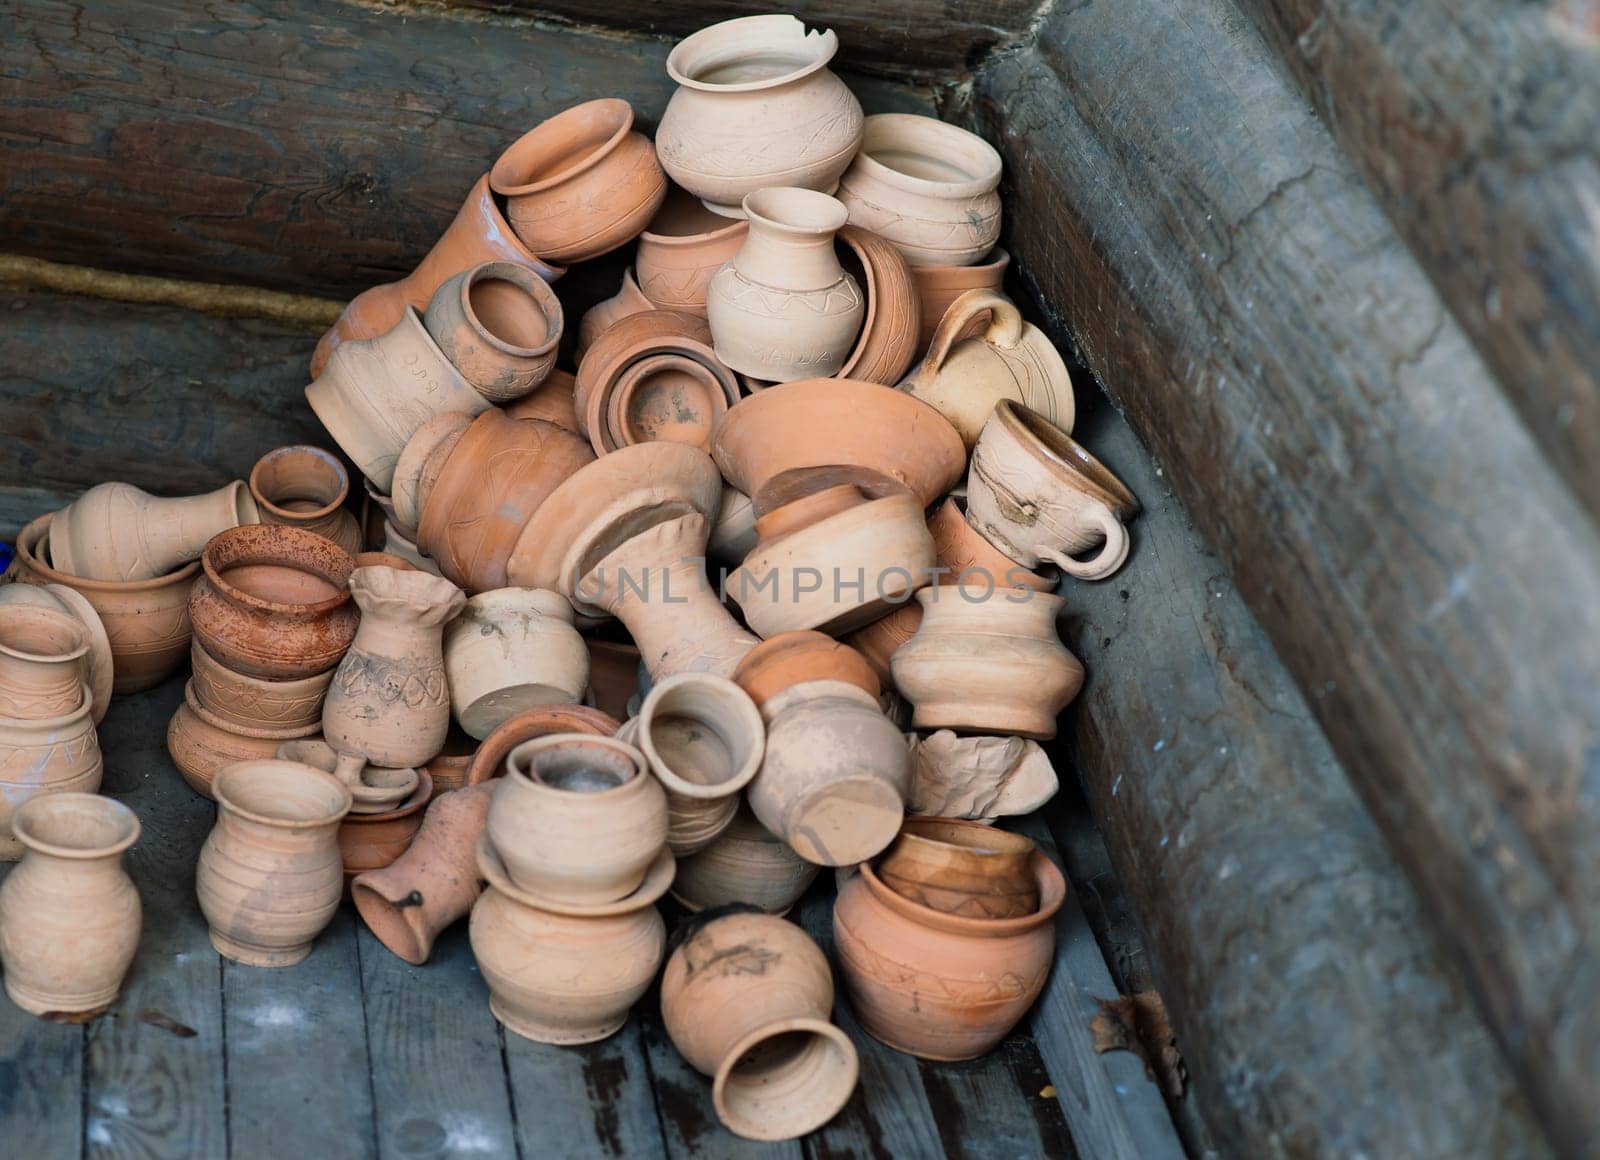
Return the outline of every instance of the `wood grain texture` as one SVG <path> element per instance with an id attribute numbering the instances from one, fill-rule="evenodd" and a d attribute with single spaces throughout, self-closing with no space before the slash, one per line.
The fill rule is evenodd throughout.
<path id="1" fill-rule="evenodd" d="M 1600 29 L 1591 6 L 1547 1 L 1513 4 L 1490 0 L 1244 0 L 1243 6 L 1277 47 L 1462 326 L 1495 371 L 1518 413 L 1594 517 L 1600 517 Z"/>
<path id="2" fill-rule="evenodd" d="M 521 1156 L 552 1160 L 642 1156 L 660 1149 L 661 1132 L 637 1019 L 630 1019 L 619 1033 L 599 1043 L 570 1048 L 539 1044 L 504 1031 L 504 1051 L 517 1118 L 516 1129 Z M 560 1117 L 547 1114 L 550 1108 L 564 1109 Z"/>

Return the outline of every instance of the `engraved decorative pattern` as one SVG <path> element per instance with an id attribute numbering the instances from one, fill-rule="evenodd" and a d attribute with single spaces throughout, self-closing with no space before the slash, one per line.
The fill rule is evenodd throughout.
<path id="1" fill-rule="evenodd" d="M 891 957 L 876 950 L 842 919 L 837 908 L 833 917 L 837 952 L 859 973 L 895 990 L 938 999 L 956 1006 L 967 1006 L 1019 1000 L 1029 1001 L 1042 990 L 1049 970 L 1048 959 L 1042 969 L 1029 974 L 1006 970 L 992 976 L 985 973 L 970 979 L 952 978 Z"/>
<path id="2" fill-rule="evenodd" d="M 442 665 L 419 669 L 415 665 L 352 650 L 341 663 L 332 684 L 341 695 L 351 698 L 372 697 L 384 705 L 404 704 L 408 708 L 438 707 L 447 703 L 448 691 L 444 669 Z"/>

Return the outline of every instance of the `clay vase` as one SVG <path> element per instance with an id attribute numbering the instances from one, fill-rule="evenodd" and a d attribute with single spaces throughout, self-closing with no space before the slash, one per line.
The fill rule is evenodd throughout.
<path id="1" fill-rule="evenodd" d="M 195 638 L 210 655 L 234 672 L 267 680 L 296 680 L 322 673 L 339 663 L 355 634 L 359 612 L 351 602 L 348 583 L 354 568 L 352 557 L 326 538 L 299 528 L 277 525 L 244 526 L 219 534 L 206 546 L 201 562 L 204 574 L 190 594 L 189 607 Z"/>
<path id="2" fill-rule="evenodd" d="M 508 586 L 507 565 L 519 536 L 536 511 L 563 482 L 596 457 L 584 441 L 553 425 L 535 420 L 512 420 L 496 409 L 476 418 L 449 453 L 434 485 L 422 497 L 418 546 L 437 562 L 443 575 L 473 593 Z"/>
<path id="3" fill-rule="evenodd" d="M 914 266 L 964 266 L 978 261 L 995 246 L 1001 227 L 1001 201 L 997 191 L 1002 167 L 1000 155 L 986 141 L 959 127 L 933 117 L 890 113 L 866 117 L 861 149 L 840 180 L 838 199 L 848 207 L 850 222 L 891 240 Z"/>
<path id="4" fill-rule="evenodd" d="M 748 624 L 764 638 L 792 630 L 815 629 L 834 634 L 847 632 L 878 618 L 909 600 L 913 591 L 931 582 L 935 550 L 919 499 L 907 491 L 873 500 L 851 485 L 840 485 L 779 507 L 757 520 L 758 544 L 728 578 L 727 591 L 739 605 Z"/>
<path id="5" fill-rule="evenodd" d="M 465 732 L 481 740 L 508 717 L 541 705 L 579 702 L 589 678 L 589 652 L 573 624 L 573 609 L 567 600 L 557 593 L 539 589 L 501 588 L 468 599 L 462 614 L 446 626 L 444 634 L 445 671 L 454 715 Z"/>
<path id="6" fill-rule="evenodd" d="M 343 463 L 335 455 L 315 446 L 295 445 L 273 449 L 256 462 L 249 477 L 250 492 L 260 516 L 260 523 L 294 526 L 324 536 L 352 555 L 362 550 L 362 534 L 354 514 L 344 506 L 349 493 L 349 476 Z"/>
<path id="7" fill-rule="evenodd" d="M 553 369 L 541 385 L 531 393 L 503 407 L 506 417 L 522 420 L 543 420 L 575 434 L 582 434 L 575 412 L 575 398 L 576 380 L 574 375 L 564 370 Z"/>
<path id="8" fill-rule="evenodd" d="M 122 854 L 139 839 L 140 823 L 132 811 L 119 802 L 90 793 L 63 793 L 32 799 L 19 806 L 13 818 L 14 833 L 25 849 L 20 865 L 0 885 L 0 947 L 6 994 L 24 1011 L 56 1021 L 85 1023 L 104 1011 L 116 998 L 136 952 L 143 923 L 139 893 L 122 865 Z"/>
<path id="9" fill-rule="evenodd" d="M 395 808 L 376 813 L 349 813 L 339 825 L 337 838 L 347 885 L 359 874 L 383 869 L 407 852 L 424 821 L 424 813 L 433 795 L 433 785 L 427 770 L 418 770 L 417 788 Z"/>
<path id="10" fill-rule="evenodd" d="M 550 705 L 522 712 L 502 723 L 477 747 L 465 783 L 473 786 L 501 776 L 507 771 L 507 759 L 512 751 L 525 742 L 552 735 L 574 733 L 607 737 L 615 735 L 622 724 L 617 719 L 595 708 L 582 705 Z"/>
<path id="11" fill-rule="evenodd" d="M 708 288 L 707 315 L 719 359 L 732 369 L 765 381 L 784 382 L 835 375 L 843 365 L 855 344 L 866 312 L 866 300 L 857 282 L 842 268 L 833 246 L 835 233 L 846 223 L 846 210 L 836 199 L 809 189 L 774 187 L 748 194 L 743 203 L 750 231 L 733 259 L 715 273 Z"/>
<path id="12" fill-rule="evenodd" d="M 206 707 L 197 694 L 197 682 L 193 679 L 185 686 L 185 698 L 170 720 L 167 732 L 167 748 L 174 764 L 190 788 L 204 797 L 214 798 L 213 783 L 219 771 L 238 762 L 267 759 L 277 756 L 284 745 L 312 737 L 320 731 L 320 719 L 304 725 L 277 726 L 267 725 L 245 725 L 226 718 Z M 320 716 L 320 698 L 317 707 Z"/>
<path id="13" fill-rule="evenodd" d="M 672 890 L 673 897 L 686 908 L 694 912 L 742 902 L 773 914 L 786 914 L 816 878 L 820 868 L 800 858 L 787 844 L 766 830 L 745 805 L 737 810 L 728 827 L 706 848 L 681 860 Z"/>
<path id="14" fill-rule="evenodd" d="M 691 921 L 688 934 L 669 959 L 661 981 L 662 1018 L 675 1047 L 692 1066 L 713 1079 L 713 1105 L 727 1129 L 746 1139 L 773 1141 L 797 1138 L 821 1127 L 844 1107 L 856 1085 L 860 1067 L 853 1042 L 830 1021 L 834 993 L 831 969 L 822 950 L 795 924 L 770 915 L 741 912 Z"/>
<path id="15" fill-rule="evenodd" d="M 87 670 L 86 661 L 90 651 L 88 635 L 79 619 L 62 609 L 22 604 L 0 608 L 0 717 L 30 719 L 58 717 L 77 710 L 82 702 Z"/>
<path id="16" fill-rule="evenodd" d="M 800 630 L 776 635 L 757 646 L 743 659 L 732 678 L 760 706 L 792 686 L 811 681 L 840 681 L 855 685 L 877 700 L 880 692 L 878 680 L 864 658 L 852 648 L 816 631 Z"/>
<path id="17" fill-rule="evenodd" d="M 333 917 L 343 893 L 343 872 L 336 832 L 352 801 L 349 789 L 332 776 L 310 766 L 284 760 L 269 759 L 236 763 L 218 772 L 214 785 L 218 817 L 199 854 L 196 882 L 199 905 L 209 925 L 212 945 L 225 958 L 251 966 L 286 967 L 306 959 L 314 939 Z"/>
<path id="18" fill-rule="evenodd" d="M 673 189 L 644 233 L 640 235 L 634 268 L 639 290 L 655 307 L 706 317 L 709 281 L 721 266 L 733 258 L 745 239 L 748 224 L 712 212 L 683 190 Z"/>
<path id="19" fill-rule="evenodd" d="M 393 328 L 371 339 L 341 342 L 318 377 L 304 392 L 321 423 L 363 474 L 383 493 L 391 493 L 396 462 L 410 437 L 431 417 L 450 410 L 476 415 L 488 410 L 492 404 L 462 376 L 428 332 L 417 309 L 408 305 Z"/>
<path id="20" fill-rule="evenodd" d="M 737 489 L 724 485 L 722 502 L 708 540 L 707 551 L 714 558 L 723 563 L 738 565 L 755 546 L 759 538 L 756 529 L 756 518 L 750 497 Z"/>
<path id="21" fill-rule="evenodd" d="M 833 31 L 807 31 L 802 21 L 791 15 L 762 15 L 729 20 L 702 29 L 674 46 L 667 63 L 669 75 L 678 85 L 660 121 L 655 140 L 662 165 L 673 180 L 717 212 L 736 218 L 746 195 L 768 187 L 793 186 L 830 192 L 856 152 L 861 140 L 863 113 L 855 95 L 826 67 L 839 48 Z"/>
<path id="22" fill-rule="evenodd" d="M 517 889 L 548 902 L 580 906 L 614 902 L 637 890 L 666 845 L 667 798 L 637 749 L 614 738 L 577 734 L 556 734 L 521 743 L 507 758 L 506 774 L 498 781 L 487 832 Z"/>
<path id="23" fill-rule="evenodd" d="M 295 730 L 298 737 L 319 730 L 323 699 L 333 677 L 333 670 L 296 680 L 270 681 L 234 672 L 214 659 L 197 643 L 191 647 L 192 675 L 190 685 L 195 701 L 226 728 Z"/>
<path id="24" fill-rule="evenodd" d="M 556 262 L 585 262 L 626 244 L 643 230 L 666 197 L 667 183 L 650 140 L 633 130 L 634 112 L 626 100 L 605 97 L 574 106 L 540 124 L 509 147 L 496 162 L 489 176 L 491 190 L 507 200 L 507 215 L 518 237 L 535 253 Z"/>
<path id="25" fill-rule="evenodd" d="M 423 510 L 449 458 L 474 421 L 474 417 L 460 412 L 444 412 L 431 418 L 421 425 L 407 442 L 396 462 L 392 483 L 388 520 L 399 533 L 414 542 L 417 538 Z M 496 415 L 497 411 L 491 410 L 485 414 Z"/>
<path id="26" fill-rule="evenodd" d="M 939 730 L 919 739 L 912 745 L 913 769 L 907 808 L 914 814 L 983 820 L 1031 813 L 1050 801 L 1059 787 L 1054 765 L 1037 742 L 1019 737 L 959 736 L 948 730 Z"/>
<path id="27" fill-rule="evenodd" d="M 564 270 L 541 261 L 526 249 L 505 220 L 490 189 L 487 174 L 478 179 L 450 225 L 411 274 L 397 282 L 371 287 L 352 300 L 334 326 L 320 339 L 310 365 L 311 378 L 320 376 L 335 348 L 346 340 L 374 338 L 391 330 L 400 322 L 408 306 L 423 310 L 440 286 L 453 275 L 487 261 L 508 261 L 530 268 L 547 281 L 558 279 Z"/>
<path id="28" fill-rule="evenodd" d="M 838 373 L 838 377 L 890 385 L 898 384 L 914 360 L 918 349 L 923 314 L 911 268 L 892 242 L 848 223 L 838 231 L 837 240 L 848 248 L 863 271 L 866 311 L 859 334 Z"/>
<path id="29" fill-rule="evenodd" d="M 8 605 L 37 607 L 66 613 L 74 618 L 86 639 L 88 650 L 82 659 L 84 680 L 89 684 L 92 696 L 92 720 L 98 725 L 105 715 L 113 691 L 114 659 L 108 634 L 96 608 L 77 590 L 62 584 L 22 582 L 21 570 L 13 575 L 20 582 L 10 582 L 0 577 L 0 609 Z"/>
<path id="30" fill-rule="evenodd" d="M 743 400 L 718 423 L 711 451 L 728 484 L 752 497 L 757 516 L 829 486 L 851 483 L 874 497 L 910 490 L 926 508 L 946 494 L 966 469 L 967 452 L 958 432 L 937 410 L 899 390 L 847 379 L 821 379 L 777 385 Z"/>
<path id="31" fill-rule="evenodd" d="M 367 764 L 387 769 L 418 769 L 439 752 L 449 731 L 450 711 L 442 648 L 442 627 L 461 612 L 466 597 L 451 582 L 419 572 L 377 568 L 355 570 L 350 579 L 350 593 L 361 612 L 360 626 L 332 681 L 324 703 L 322 721 L 324 739 L 342 756 L 359 755 Z"/>
<path id="32" fill-rule="evenodd" d="M 1061 870 L 1037 851 L 1030 858 L 1040 903 L 1033 914 L 1003 919 L 975 918 L 943 913 L 905 898 L 886 886 L 869 863 L 840 888 L 834 908 L 833 925 L 836 956 L 851 1004 L 864 1030 L 892 1048 L 927 1060 L 950 1061 L 977 1058 L 997 1046 L 1030 1008 L 1047 981 L 1055 949 L 1054 919 L 1067 893 Z"/>
<path id="33" fill-rule="evenodd" d="M 1131 546 L 1124 523 L 1138 514 L 1141 505 L 1127 487 L 1088 451 L 1035 412 L 1008 402 L 999 405 L 981 435 L 969 472 L 967 521 L 999 550 L 1031 565 L 1043 559 L 1078 579 L 1100 580 L 1113 574 L 1124 564 Z M 1098 545 L 1101 549 L 1086 561 L 1075 555 Z"/>
<path id="34" fill-rule="evenodd" d="M 1010 300 L 992 292 L 976 290 L 962 295 L 946 312 L 923 359 L 898 387 L 940 411 L 957 429 L 969 451 L 998 403 L 1007 398 L 1035 411 L 1063 432 L 1070 432 L 1075 418 L 1075 401 L 1070 376 L 1059 353 L 1041 331 L 1025 321 Z M 989 311 L 991 321 L 979 336 L 957 340 L 976 314 Z"/>
<path id="35" fill-rule="evenodd" d="M 904 898 L 943 913 L 979 918 L 1000 919 L 1031 915 L 1038 910 L 1040 898 L 1031 863 L 1036 847 L 1031 839 L 973 821 L 937 817 L 907 819 L 900 834 L 875 865 L 880 882 Z"/>
<path id="36" fill-rule="evenodd" d="M 127 483 L 103 483 L 88 490 L 54 516 L 50 532 L 50 560 L 55 569 L 83 579 L 111 582 L 139 582 L 161 577 L 199 557 L 207 542 L 222 530 L 259 522 L 259 512 L 245 485 L 236 481 L 208 494 L 179 498 L 159 498 Z"/>
<path id="37" fill-rule="evenodd" d="M 358 913 L 375 936 L 394 954 L 413 965 L 428 961 L 436 937 L 470 911 L 480 892 L 476 847 L 485 830 L 494 787 L 480 784 L 439 795 L 429 806 L 408 848 L 384 867 L 359 873 L 349 886 Z"/>
<path id="38" fill-rule="evenodd" d="M 70 792 L 92 794 L 99 790 L 103 771 L 102 755 L 91 713 L 92 702 L 86 685 L 80 685 L 78 706 L 70 712 L 52 717 L 25 719 L 0 717 L 0 861 L 16 861 L 22 854 L 22 846 L 13 831 L 12 821 L 15 808 L 36 797 Z"/>
<path id="39" fill-rule="evenodd" d="M 1006 250 L 995 248 L 978 263 L 968 266 L 942 266 L 912 265 L 910 270 L 920 303 L 920 333 L 916 350 L 923 353 L 931 343 L 939 323 L 953 302 L 969 290 L 982 289 L 1000 295 L 1010 258 Z M 957 341 L 981 333 L 988 321 L 987 313 L 975 315 L 956 336 Z"/>
<path id="40" fill-rule="evenodd" d="M 511 878 L 491 841 L 480 841 L 477 861 L 487 884 L 471 913 L 470 936 L 473 953 L 490 991 L 490 1008 L 495 1017 L 515 1034 L 544 1044 L 575 1045 L 603 1040 L 622 1027 L 633 1004 L 643 996 L 654 977 L 665 948 L 665 926 L 654 904 L 672 880 L 672 860 L 663 850 L 649 879 L 626 898 L 608 903 L 579 906 L 556 904 L 521 889 Z"/>
<path id="41" fill-rule="evenodd" d="M 703 673 L 684 673 L 668 677 L 655 684 L 641 706 L 639 715 L 624 726 L 622 737 L 641 748 L 655 777 L 665 790 L 668 809 L 667 845 L 675 856 L 685 856 L 706 848 L 731 822 L 740 803 L 740 794 L 760 770 L 766 728 L 752 699 L 734 683 L 721 677 Z"/>
<path id="42" fill-rule="evenodd" d="M 913 726 L 919 730 L 943 728 L 1047 740 L 1056 736 L 1056 716 L 1081 690 L 1084 668 L 1059 641 L 1054 622 L 1065 601 L 1051 594 L 1019 589 L 1000 589 L 982 599 L 969 599 L 955 585 L 924 589 L 916 595 L 925 615 L 914 637 L 895 652 L 891 664 L 896 687 L 915 707 Z"/>
<path id="43" fill-rule="evenodd" d="M 553 368 L 564 324 L 561 304 L 547 282 L 535 271 L 515 262 L 496 261 L 479 264 L 448 279 L 436 292 L 425 310 L 424 325 L 451 363 L 487 400 L 498 403 L 513 401 L 535 390 Z"/>
<path id="44" fill-rule="evenodd" d="M 640 653 L 635 645 L 584 638 L 584 642 L 589 655 L 589 674 L 588 687 L 584 702 L 619 720 L 626 720 L 628 702 L 639 693 Z"/>
<path id="45" fill-rule="evenodd" d="M 656 305 L 644 295 L 637 283 L 633 268 L 624 271 L 619 290 L 616 294 L 590 308 L 581 318 L 573 356 L 580 368 L 596 338 L 624 318 L 657 309 Z"/>

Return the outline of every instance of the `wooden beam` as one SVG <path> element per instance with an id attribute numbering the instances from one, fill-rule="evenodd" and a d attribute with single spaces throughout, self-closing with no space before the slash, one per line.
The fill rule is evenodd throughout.
<path id="1" fill-rule="evenodd" d="M 1053 303 L 1233 576 L 1468 972 L 1478 1001 L 1542 1116 L 1565 1148 L 1600 1137 L 1600 1074 L 1591 1057 L 1600 1032 L 1600 810 L 1592 790 L 1600 731 L 1600 540 L 1382 213 L 1261 38 L 1222 0 L 1197 0 L 1177 20 L 1160 0 L 1057 7 L 1032 51 L 999 58 L 978 83 L 973 121 L 1001 146 L 1009 172 L 1010 247 L 1043 299 Z"/>

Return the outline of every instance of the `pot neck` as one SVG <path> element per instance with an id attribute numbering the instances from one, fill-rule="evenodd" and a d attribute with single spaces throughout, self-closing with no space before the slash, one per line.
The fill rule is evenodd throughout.
<path id="1" fill-rule="evenodd" d="M 850 682 L 822 679 L 801 682 L 769 697 L 760 707 L 764 721 L 770 724 L 776 717 L 797 706 L 828 700 L 853 702 L 876 712 L 881 712 L 877 699 L 865 690 Z"/>
<path id="2" fill-rule="evenodd" d="M 26 849 L 23 861 L 37 873 L 46 873 L 53 877 L 68 878 L 74 883 L 73 892 L 92 888 L 91 884 L 106 884 L 124 876 L 120 849 L 101 853 L 82 853 L 69 857 L 48 853 L 31 847 Z"/>
<path id="3" fill-rule="evenodd" d="M 218 826 L 237 837 L 259 847 L 291 852 L 307 851 L 333 841 L 340 819 L 309 826 L 292 823 L 277 823 L 246 817 L 219 801 Z"/>
<path id="4" fill-rule="evenodd" d="M 837 284 L 845 275 L 834 249 L 834 231 L 792 227 L 772 220 L 751 215 L 749 232 L 733 263 L 740 273 L 752 281 L 793 291 L 821 290 Z"/>

